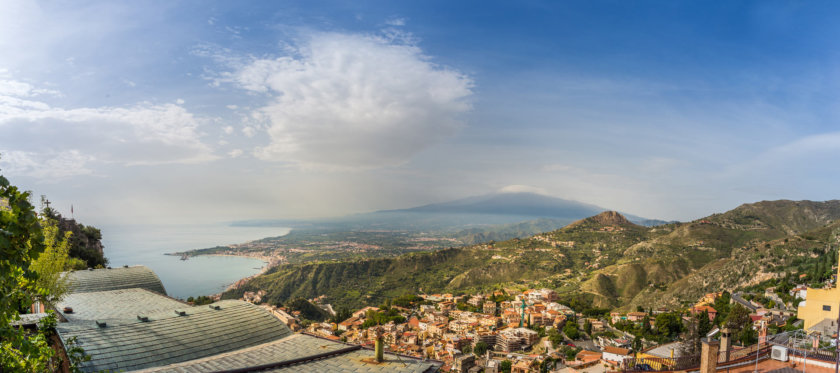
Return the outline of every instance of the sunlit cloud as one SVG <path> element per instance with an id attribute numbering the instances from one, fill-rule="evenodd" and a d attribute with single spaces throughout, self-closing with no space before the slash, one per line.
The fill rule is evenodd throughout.
<path id="1" fill-rule="evenodd" d="M 401 43 L 388 38 L 366 35 L 330 33 L 316 33 L 297 44 L 294 53 L 277 58 L 254 59 L 226 76 L 227 80 L 248 91 L 269 94 L 271 102 L 257 110 L 265 120 L 266 131 L 271 141 L 268 145 L 256 149 L 255 154 L 259 159 L 298 163 L 305 166 L 319 166 L 349 168 L 368 168 L 402 164 L 419 152 L 453 134 L 463 125 L 460 116 L 470 110 L 469 98 L 472 94 L 472 80 L 461 72 L 435 64 L 417 45 Z M 246 126 L 245 135 L 254 136 L 256 129 Z"/>

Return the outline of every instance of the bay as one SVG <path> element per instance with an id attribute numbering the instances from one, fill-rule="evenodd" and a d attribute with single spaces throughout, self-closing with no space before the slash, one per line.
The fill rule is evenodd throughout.
<path id="1" fill-rule="evenodd" d="M 217 224 L 172 225 L 100 225 L 105 256 L 109 259 L 110 266 L 115 267 L 126 265 L 144 265 L 152 269 L 161 280 L 169 296 L 184 299 L 190 296 L 209 295 L 219 293 L 231 284 L 243 278 L 259 273 L 266 263 L 258 259 L 242 257 L 224 256 L 200 256 L 182 260 L 177 256 L 163 255 L 168 253 L 241 243 L 267 237 L 275 237 L 287 234 L 291 229 L 280 227 L 235 227 L 221 223 Z"/>

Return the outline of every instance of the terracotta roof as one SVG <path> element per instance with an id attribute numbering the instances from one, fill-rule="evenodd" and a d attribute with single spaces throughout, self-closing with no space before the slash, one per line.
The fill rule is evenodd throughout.
<path id="1" fill-rule="evenodd" d="M 630 355 L 630 350 L 628 349 L 611 346 L 607 346 L 603 348 L 604 352 L 613 354 L 626 356 Z"/>

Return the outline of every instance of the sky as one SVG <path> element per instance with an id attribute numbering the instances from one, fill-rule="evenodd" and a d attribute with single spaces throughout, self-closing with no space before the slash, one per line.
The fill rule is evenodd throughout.
<path id="1" fill-rule="evenodd" d="M 21 188 L 47 196 L 59 210 L 91 224 L 107 222 L 144 223 L 220 222 L 245 219 L 322 217 L 413 206 L 502 191 L 531 191 L 658 219 L 691 220 L 759 200 L 836 200 L 840 171 L 840 23 L 835 22 L 840 6 L 837 2 L 761 1 L 516 1 L 245 1 L 0 1 L 0 172 Z"/>

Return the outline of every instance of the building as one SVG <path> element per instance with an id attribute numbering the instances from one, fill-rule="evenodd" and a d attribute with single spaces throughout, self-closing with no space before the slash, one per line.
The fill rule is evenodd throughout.
<path id="1" fill-rule="evenodd" d="M 373 350 L 336 341 L 334 336 L 326 338 L 294 333 L 267 309 L 240 300 L 226 300 L 203 306 L 194 306 L 166 296 L 161 282 L 152 271 L 143 266 L 64 273 L 72 285 L 70 292 L 57 307 L 59 322 L 55 329 L 65 349 L 71 339 L 83 347 L 91 360 L 80 363 L 81 372 L 118 371 L 166 372 L 249 371 L 332 371 L 399 372 L 428 372 L 438 370 L 442 362 L 385 354 L 378 360 Z"/>
<path id="2" fill-rule="evenodd" d="M 837 319 L 840 305 L 840 288 L 836 287 L 825 289 L 821 289 L 807 288 L 807 299 L 799 304 L 798 311 L 798 318 L 804 321 L 803 327 L 806 330 L 826 319 Z"/>
<path id="3" fill-rule="evenodd" d="M 453 366 L 451 372 L 466 373 L 475 365 L 475 354 L 466 354 L 468 355 L 463 355 L 456 358 Z"/>
<path id="4" fill-rule="evenodd" d="M 709 320 L 712 321 L 714 320 L 717 314 L 717 312 L 713 307 L 705 305 L 701 306 L 696 306 L 691 309 L 692 316 L 693 315 L 702 314 L 703 312 L 707 312 Z"/>
<path id="5" fill-rule="evenodd" d="M 619 367 L 621 367 L 625 360 L 633 357 L 629 349 L 622 348 L 611 346 L 607 346 L 603 348 L 602 360 L 610 364 Z"/>

